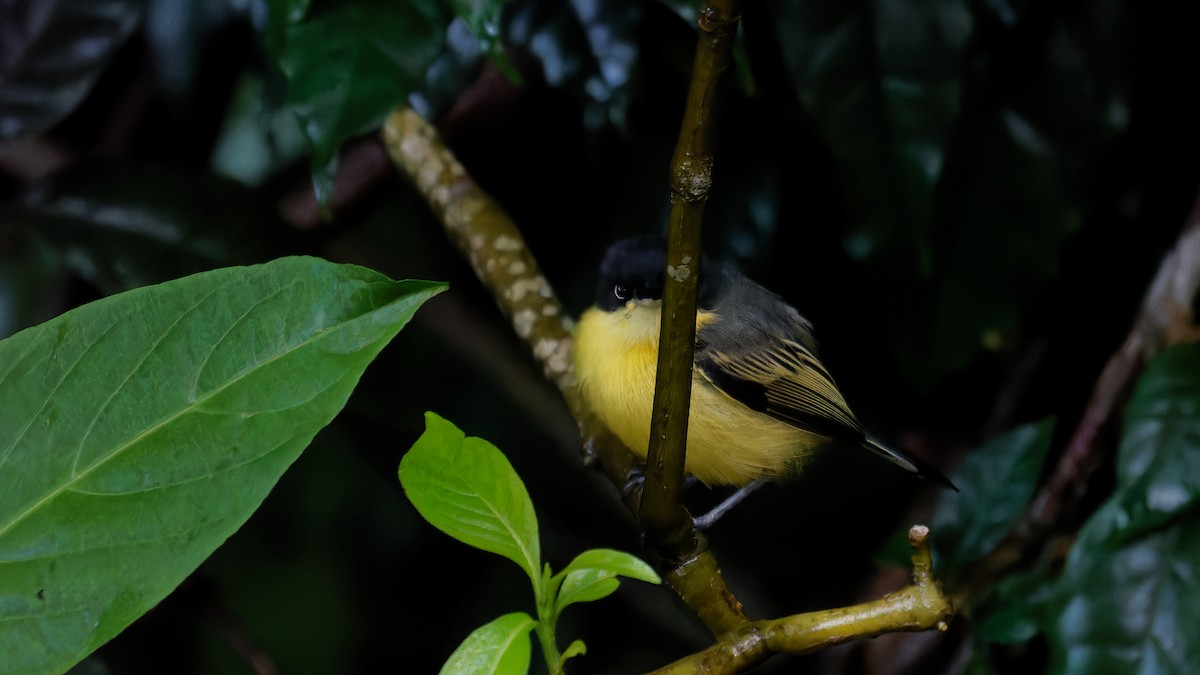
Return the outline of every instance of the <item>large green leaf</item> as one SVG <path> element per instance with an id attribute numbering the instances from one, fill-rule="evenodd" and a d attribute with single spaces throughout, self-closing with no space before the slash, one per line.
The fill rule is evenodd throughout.
<path id="1" fill-rule="evenodd" d="M 1200 344 L 1173 348 L 1149 363 L 1127 407 L 1126 430 L 1120 446 L 1116 490 L 1083 528 L 1068 558 L 1054 601 L 1048 607 L 1048 632 L 1054 656 L 1054 672 L 1072 674 L 1115 672 L 1135 674 L 1200 672 L 1200 644 L 1195 639 L 1196 626 L 1200 626 L 1200 575 L 1200 511 L 1197 506 L 1196 454 L 1200 446 Z"/>
<path id="2" fill-rule="evenodd" d="M 407 322 L 421 303 L 444 288 L 431 282 L 391 280 L 371 270 L 309 258 L 285 258 L 264 265 L 221 269 L 113 296 L 79 308 L 0 342 L 0 664 L 13 673 L 62 671 L 99 646 L 163 598 L 249 517 L 282 473 L 341 408 L 369 362 Z"/>
<path id="3" fill-rule="evenodd" d="M 429 411 L 426 415 L 426 430 L 402 459 L 398 472 L 401 483 L 409 499 L 426 520 L 447 534 L 474 547 L 506 557 L 525 569 L 536 589 L 541 586 L 540 548 L 536 515 L 526 489 L 509 462 L 494 445 L 479 437 L 467 437 L 454 424 Z"/>

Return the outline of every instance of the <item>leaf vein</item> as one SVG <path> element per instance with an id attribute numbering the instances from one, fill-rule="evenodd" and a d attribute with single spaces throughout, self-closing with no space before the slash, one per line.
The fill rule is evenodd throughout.
<path id="1" fill-rule="evenodd" d="M 234 376 L 227 382 L 215 388 L 200 398 L 145 429 L 138 435 L 116 448 L 109 454 L 98 459 L 79 473 L 32 504 L 0 528 L 0 538 L 44 505 L 128 449 L 141 440 L 181 417 L 239 382 L 258 370 L 319 340 L 345 323 L 336 326 L 328 327 L 316 331 L 305 340 L 279 352 Z"/>

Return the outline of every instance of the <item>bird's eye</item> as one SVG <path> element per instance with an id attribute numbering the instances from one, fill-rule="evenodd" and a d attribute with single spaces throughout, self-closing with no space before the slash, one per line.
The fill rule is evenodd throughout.
<path id="1" fill-rule="evenodd" d="M 627 300 L 630 296 L 630 290 L 625 284 L 618 284 L 614 286 L 613 292 L 616 298 L 620 300 Z"/>

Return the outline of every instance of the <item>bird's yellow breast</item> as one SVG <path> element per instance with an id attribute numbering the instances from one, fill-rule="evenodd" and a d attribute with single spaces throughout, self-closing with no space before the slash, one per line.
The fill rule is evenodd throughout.
<path id="1" fill-rule="evenodd" d="M 575 332 L 575 367 L 585 400 L 620 440 L 644 459 L 648 450 L 659 339 L 660 303 L 644 304 L 633 302 L 610 313 L 594 307 L 583 313 Z M 694 369 L 688 433 L 686 470 L 708 485 L 742 485 L 759 478 L 770 477 L 797 470 L 809 450 L 826 442 L 825 438 L 798 429 L 748 407 L 722 392 Z M 698 330 L 717 318 L 705 312 L 698 314 Z"/>

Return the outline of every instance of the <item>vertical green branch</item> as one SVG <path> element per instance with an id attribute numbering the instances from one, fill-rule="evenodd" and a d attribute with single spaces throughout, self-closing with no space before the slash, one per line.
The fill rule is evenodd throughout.
<path id="1" fill-rule="evenodd" d="M 711 184 L 714 146 L 712 120 L 717 100 L 717 78 L 731 65 L 733 45 L 742 4 L 736 0 L 712 0 L 701 7 L 698 18 L 700 33 L 684 114 L 670 172 L 671 208 L 668 227 L 667 265 L 664 276 L 663 305 L 655 391 L 644 490 L 639 515 L 644 528 L 668 550 L 681 557 L 692 548 L 694 539 L 689 518 L 679 502 L 684 469 L 695 333 L 696 300 L 700 265 L 702 215 Z"/>

